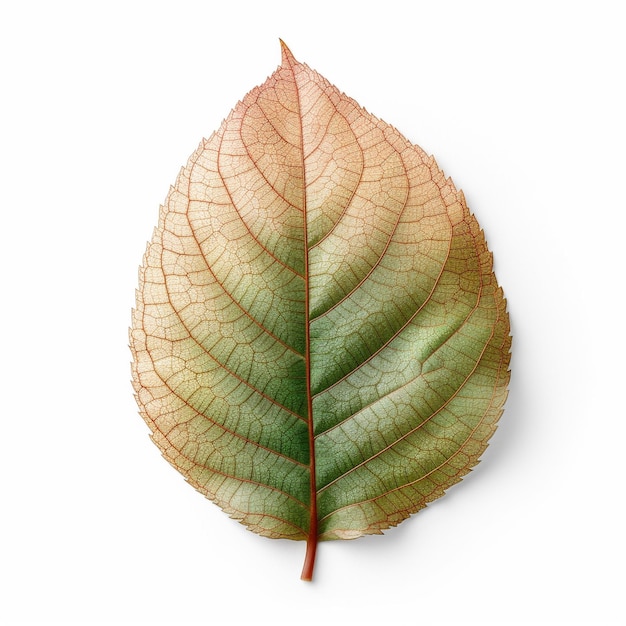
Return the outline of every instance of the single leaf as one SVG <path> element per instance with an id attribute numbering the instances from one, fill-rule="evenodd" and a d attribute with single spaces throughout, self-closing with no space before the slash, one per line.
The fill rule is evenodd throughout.
<path id="1" fill-rule="evenodd" d="M 141 412 L 165 458 L 196 488 L 253 531 L 269 537 L 307 540 L 303 579 L 311 580 L 317 540 L 356 538 L 394 526 L 442 494 L 476 464 L 494 430 L 507 394 L 510 337 L 505 302 L 492 270 L 492 260 L 482 232 L 461 195 L 426 154 L 293 57 L 283 43 L 283 64 L 263 85 L 252 90 L 233 110 L 216 134 L 201 143 L 171 189 L 143 263 L 131 337 L 134 385 Z"/>

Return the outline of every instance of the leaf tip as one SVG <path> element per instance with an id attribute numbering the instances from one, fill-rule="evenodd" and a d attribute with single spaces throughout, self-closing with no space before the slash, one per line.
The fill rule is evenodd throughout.
<path id="1" fill-rule="evenodd" d="M 292 66 L 297 63 L 295 58 L 286 44 L 283 40 L 279 38 L 280 43 L 281 47 L 282 61 L 282 65 L 287 65 Z"/>

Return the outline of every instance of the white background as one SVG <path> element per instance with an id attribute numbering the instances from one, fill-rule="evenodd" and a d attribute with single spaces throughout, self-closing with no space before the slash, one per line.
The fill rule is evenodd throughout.
<path id="1" fill-rule="evenodd" d="M 0 464 L 0 623 L 5 624 L 468 624 L 623 624 L 624 560 L 624 303 L 625 41 L 620 2 L 349 2 L 318 0 L 314 2 L 0 2 L 1 329 Z M 514 338 L 510 395 L 500 427 L 477 469 L 443 498 L 385 536 L 320 545 L 314 584 L 299 581 L 304 544 L 262 539 L 245 530 L 187 485 L 152 445 L 132 397 L 127 336 L 139 264 L 169 185 L 203 136 L 208 136 L 247 91 L 264 80 L 280 62 L 279 36 L 296 56 L 432 154 L 463 191 L 486 233 L 509 304 Z"/>

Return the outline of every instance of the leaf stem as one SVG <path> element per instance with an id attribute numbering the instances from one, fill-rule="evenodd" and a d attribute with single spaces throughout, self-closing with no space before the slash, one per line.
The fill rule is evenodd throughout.
<path id="1" fill-rule="evenodd" d="M 317 522 L 315 525 L 315 529 L 311 529 L 307 542 L 306 554 L 301 577 L 302 581 L 312 581 L 313 573 L 318 542 L 317 531 Z"/>

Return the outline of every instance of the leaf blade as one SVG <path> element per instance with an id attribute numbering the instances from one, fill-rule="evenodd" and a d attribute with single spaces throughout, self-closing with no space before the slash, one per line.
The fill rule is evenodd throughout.
<path id="1" fill-rule="evenodd" d="M 251 174 L 259 169 L 244 140 L 256 127 L 248 121 L 264 107 L 257 94 L 249 94 L 214 136 L 202 143 L 178 178 L 161 213 L 160 224 L 145 258 L 132 339 L 135 354 L 134 377 L 144 415 L 163 454 L 194 486 L 252 529 L 272 537 L 304 538 L 308 535 L 309 514 L 308 423 L 305 403 L 301 400 L 304 388 L 304 288 L 302 254 L 293 253 L 303 233 L 294 228 L 295 218 L 302 220 L 302 210 L 289 200 L 286 188 L 298 176 L 293 173 L 283 181 Z M 254 195 L 248 193 L 253 184 L 257 195 L 271 196 L 274 215 L 259 219 Z M 288 147 L 285 142 L 273 156 L 283 171 Z M 267 150 L 256 159 L 268 159 Z"/>
<path id="2" fill-rule="evenodd" d="M 308 539 L 304 579 L 311 577 L 317 539 L 353 538 L 394 526 L 460 480 L 477 461 L 494 429 L 506 397 L 510 342 L 506 304 L 495 278 L 484 236 L 463 197 L 426 154 L 294 58 L 283 43 L 283 64 L 263 85 L 248 93 L 211 138 L 202 142 L 172 188 L 142 266 L 131 340 L 134 383 L 141 411 L 165 457 L 199 490 L 254 531 L 272 537 Z"/>

